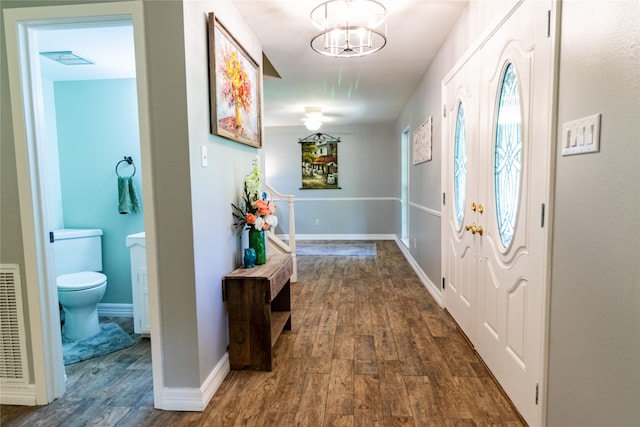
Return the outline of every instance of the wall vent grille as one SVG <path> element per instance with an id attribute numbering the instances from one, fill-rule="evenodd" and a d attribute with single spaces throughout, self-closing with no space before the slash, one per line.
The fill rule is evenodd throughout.
<path id="1" fill-rule="evenodd" d="M 0 269 L 0 384 L 28 384 L 28 375 L 23 306 L 19 266 L 15 264 L 1 264 Z"/>

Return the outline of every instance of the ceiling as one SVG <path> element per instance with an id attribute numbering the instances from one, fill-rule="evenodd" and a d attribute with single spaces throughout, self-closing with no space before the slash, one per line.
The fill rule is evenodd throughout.
<path id="1" fill-rule="evenodd" d="M 309 13 L 323 0 L 232 0 L 241 15 L 261 42 L 264 52 L 282 78 L 264 76 L 264 104 L 263 125 L 268 126 L 286 126 L 301 125 L 305 106 L 321 106 L 325 122 L 337 125 L 369 123 L 391 121 L 397 118 L 412 92 L 418 84 L 450 30 L 467 4 L 467 0 L 380 0 L 387 7 L 387 45 L 380 51 L 368 56 L 356 58 L 333 58 L 318 54 L 310 48 L 310 41 L 317 31 L 310 22 Z M 76 29 L 44 30 L 39 42 L 40 51 L 72 50 L 102 66 L 62 66 L 45 57 L 41 59 L 42 74 L 53 80 L 65 80 L 128 77 L 135 76 L 132 27 L 124 25 L 116 25 L 109 27 Z"/>
<path id="2" fill-rule="evenodd" d="M 263 50 L 282 78 L 264 77 L 264 123 L 268 126 L 301 125 L 305 106 L 320 106 L 328 123 L 339 124 L 372 123 L 396 119 L 465 6 L 467 1 L 393 0 L 381 0 L 387 9 L 387 45 L 381 50 L 368 56 L 356 58 L 331 58 L 314 52 L 310 47 L 310 41 L 317 31 L 309 19 L 309 13 L 323 0 L 235 0 L 236 7 L 262 43 Z"/>
<path id="3" fill-rule="evenodd" d="M 117 24 L 106 26 L 100 23 L 101 27 L 73 28 L 40 29 L 37 31 L 38 37 L 38 47 L 40 52 L 71 51 L 95 63 L 91 65 L 62 65 L 48 58 L 40 57 L 41 74 L 46 78 L 53 81 L 66 80 L 80 80 L 122 78 L 135 78 L 135 62 L 133 38 L 133 29 L 131 24 Z"/>

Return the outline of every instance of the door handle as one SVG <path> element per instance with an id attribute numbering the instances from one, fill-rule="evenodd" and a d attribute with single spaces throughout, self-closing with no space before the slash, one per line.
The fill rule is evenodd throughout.
<path id="1" fill-rule="evenodd" d="M 482 226 L 477 225 L 474 223 L 472 224 L 467 224 L 465 227 L 467 231 L 471 231 L 474 236 L 477 233 L 481 235 L 482 237 L 483 233 L 483 229 Z"/>
<path id="2" fill-rule="evenodd" d="M 481 214 L 483 213 L 484 209 L 483 205 L 481 204 L 480 203 L 477 207 L 477 212 Z"/>
<path id="3" fill-rule="evenodd" d="M 477 210 L 477 206 L 475 202 L 472 202 L 471 206 L 471 210 L 475 212 Z"/>

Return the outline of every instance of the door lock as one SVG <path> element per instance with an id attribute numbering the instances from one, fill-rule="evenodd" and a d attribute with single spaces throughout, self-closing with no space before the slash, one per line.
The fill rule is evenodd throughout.
<path id="1" fill-rule="evenodd" d="M 483 213 L 484 209 L 484 206 L 481 204 L 476 205 L 476 204 L 474 201 L 471 205 L 471 210 L 475 212 L 477 211 L 479 213 Z"/>

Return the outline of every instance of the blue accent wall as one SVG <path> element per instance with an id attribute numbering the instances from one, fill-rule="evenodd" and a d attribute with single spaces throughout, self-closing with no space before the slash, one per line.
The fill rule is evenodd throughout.
<path id="1" fill-rule="evenodd" d="M 54 82 L 56 118 L 64 228 L 99 228 L 103 230 L 103 271 L 107 277 L 107 290 L 102 302 L 109 303 L 132 303 L 129 253 L 125 243 L 126 236 L 144 230 L 143 213 L 122 215 L 118 211 L 118 196 L 116 164 L 126 156 L 132 156 L 137 170 L 132 180 L 142 202 L 141 172 L 136 87 L 136 79 L 117 79 L 113 80 L 61 81 Z M 121 175 L 130 175 L 134 168 L 124 163 L 118 169 Z"/>

